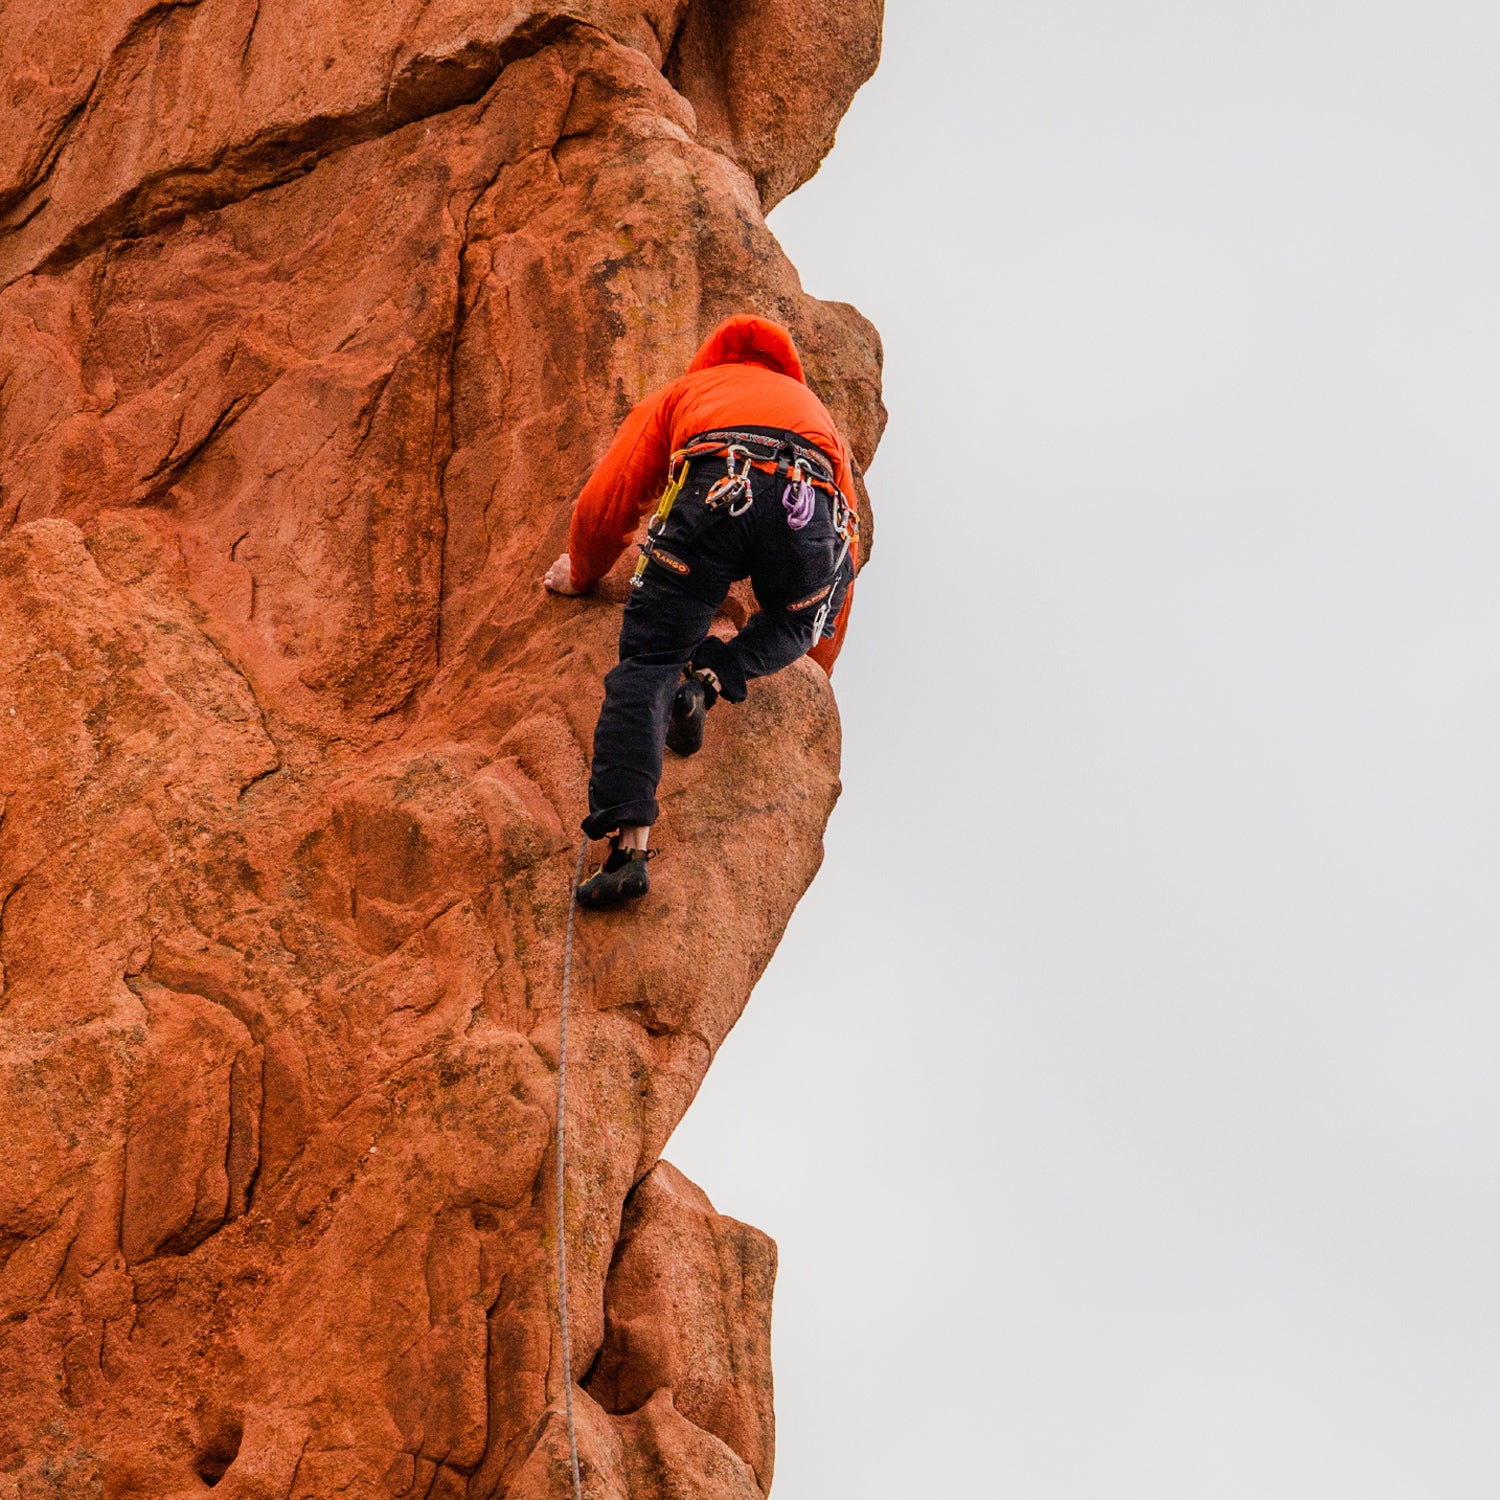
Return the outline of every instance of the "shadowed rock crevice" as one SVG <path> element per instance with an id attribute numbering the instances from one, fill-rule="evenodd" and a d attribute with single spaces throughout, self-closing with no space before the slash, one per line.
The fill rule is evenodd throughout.
<path id="1" fill-rule="evenodd" d="M 556 1325 L 551 1189 L 561 943 L 593 727 L 631 559 L 585 600 L 546 598 L 536 580 L 563 543 L 572 499 L 629 405 L 680 369 L 727 312 L 759 310 L 791 326 L 814 384 L 868 466 L 881 430 L 879 338 L 853 309 L 808 298 L 763 221 L 764 204 L 813 169 L 878 43 L 878 18 L 862 10 L 610 0 L 559 7 L 218 0 L 171 8 L 92 0 L 26 15 L 1 38 L 0 176 L 47 201 L 14 199 L 0 258 L 15 273 L 0 293 L 0 1114 L 0 1496 L 181 1500 L 190 1495 L 554 1497 L 567 1491 L 562 1382 L 573 1380 L 591 1492 L 636 1500 L 762 1495 L 771 1480 L 770 1240 L 724 1216 L 659 1158 L 815 872 L 838 783 L 839 725 L 828 679 L 809 661 L 757 686 L 693 759 L 669 766 L 651 902 L 580 926 L 571 1030 L 568 1201 L 574 1368 L 564 1371 Z M 709 22 L 738 61 L 721 77 L 691 61 Z"/>
<path id="2" fill-rule="evenodd" d="M 757 1230 L 715 1213 L 706 1195 L 667 1162 L 661 1162 L 631 1191 L 605 1288 L 605 1338 L 583 1385 L 607 1412 L 628 1416 L 638 1413 L 665 1391 L 677 1412 L 722 1441 L 751 1468 L 762 1491 L 770 1490 L 774 1455 L 769 1311 L 777 1264 L 775 1243 Z"/>
<path id="3" fill-rule="evenodd" d="M 203 1483 L 210 1488 L 216 1487 L 225 1477 L 238 1455 L 243 1439 L 243 1425 L 236 1417 L 222 1417 L 215 1425 L 200 1447 L 194 1470 Z"/>

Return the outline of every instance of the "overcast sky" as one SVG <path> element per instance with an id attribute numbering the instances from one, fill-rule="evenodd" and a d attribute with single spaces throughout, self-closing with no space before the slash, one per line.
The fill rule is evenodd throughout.
<path id="1" fill-rule="evenodd" d="M 812 293 L 856 303 L 884 333 L 890 426 L 871 477 L 879 530 L 836 681 L 845 722 L 845 786 L 823 871 L 668 1153 L 727 1211 L 775 1234 L 782 1254 L 775 1327 L 779 1500 L 906 1500 L 939 1494 L 1083 1500 L 1488 1500 L 1500 1495 L 1500 704 L 1495 669 L 1500 599 L 1500 13 L 1492 4 L 1358 0 L 928 5 L 889 0 L 884 64 L 854 104 L 824 172 L 771 218 Z"/>

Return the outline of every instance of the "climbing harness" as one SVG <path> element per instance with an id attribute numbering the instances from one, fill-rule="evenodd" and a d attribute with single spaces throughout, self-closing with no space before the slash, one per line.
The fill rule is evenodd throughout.
<path id="1" fill-rule="evenodd" d="M 722 455 L 731 447 L 750 451 L 754 467 L 765 473 L 787 475 L 795 465 L 799 467 L 815 486 L 831 493 L 836 488 L 834 469 L 827 457 L 814 447 L 797 443 L 788 438 L 735 429 L 709 431 L 693 438 L 673 455 L 673 465 L 680 459 Z"/>
<path id="2" fill-rule="evenodd" d="M 583 1500 L 572 1392 L 573 1384 L 568 1305 L 567 1250 L 565 1223 L 566 1162 L 565 1153 L 566 1065 L 567 1021 L 571 979 L 577 888 L 583 877 L 589 841 L 586 836 L 580 847 L 570 898 L 566 925 L 560 1008 L 556 1116 L 557 1154 L 556 1185 L 556 1217 L 558 1305 L 564 1380 L 565 1416 L 574 1500 Z"/>
<path id="3" fill-rule="evenodd" d="M 796 531 L 806 528 L 815 513 L 816 491 L 822 489 L 830 498 L 834 526 L 842 544 L 833 571 L 829 594 L 814 621 L 813 641 L 822 640 L 837 583 L 858 534 L 858 515 L 835 481 L 834 471 L 826 456 L 816 449 L 781 438 L 739 430 L 723 430 L 700 434 L 670 456 L 669 481 L 649 525 L 630 587 L 642 588 L 645 572 L 676 501 L 686 483 L 692 463 L 702 458 L 723 457 L 727 470 L 710 488 L 703 503 L 712 512 L 727 506 L 729 516 L 742 516 L 753 503 L 750 475 L 752 469 L 787 479 L 781 498 L 789 529 Z M 660 557 L 673 572 L 685 566 L 665 552 Z"/>

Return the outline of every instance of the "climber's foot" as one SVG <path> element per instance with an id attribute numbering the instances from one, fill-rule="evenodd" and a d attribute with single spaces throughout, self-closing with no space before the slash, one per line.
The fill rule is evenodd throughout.
<path id="1" fill-rule="evenodd" d="M 633 849 L 614 845 L 604 863 L 595 874 L 585 880 L 577 887 L 576 895 L 579 905 L 589 909 L 602 909 L 644 896 L 649 890 L 648 862 L 655 854 L 655 850 Z"/>
<path id="2" fill-rule="evenodd" d="M 704 737 L 707 710 L 717 698 L 717 690 L 705 676 L 691 671 L 675 691 L 665 743 L 668 749 L 683 757 L 691 756 L 701 748 Z"/>

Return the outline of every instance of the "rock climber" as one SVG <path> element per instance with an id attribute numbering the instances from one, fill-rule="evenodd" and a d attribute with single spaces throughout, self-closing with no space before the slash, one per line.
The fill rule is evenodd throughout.
<path id="1" fill-rule="evenodd" d="M 606 860 L 576 891 L 580 905 L 598 909 L 645 895 L 649 888 L 649 831 L 659 815 L 656 796 L 665 745 L 681 756 L 694 754 L 702 743 L 707 712 L 719 698 L 741 703 L 749 680 L 776 672 L 809 652 L 828 671 L 844 640 L 856 563 L 853 477 L 847 445 L 826 407 L 809 388 L 790 332 L 770 319 L 741 314 L 725 321 L 704 342 L 685 374 L 635 405 L 575 503 L 567 551 L 551 565 L 542 585 L 561 595 L 592 589 L 623 552 L 651 501 L 660 496 L 635 573 L 621 628 L 618 664 L 608 673 L 594 740 L 585 834 L 611 840 Z M 731 639 L 709 633 L 732 582 L 749 577 L 759 609 Z"/>

